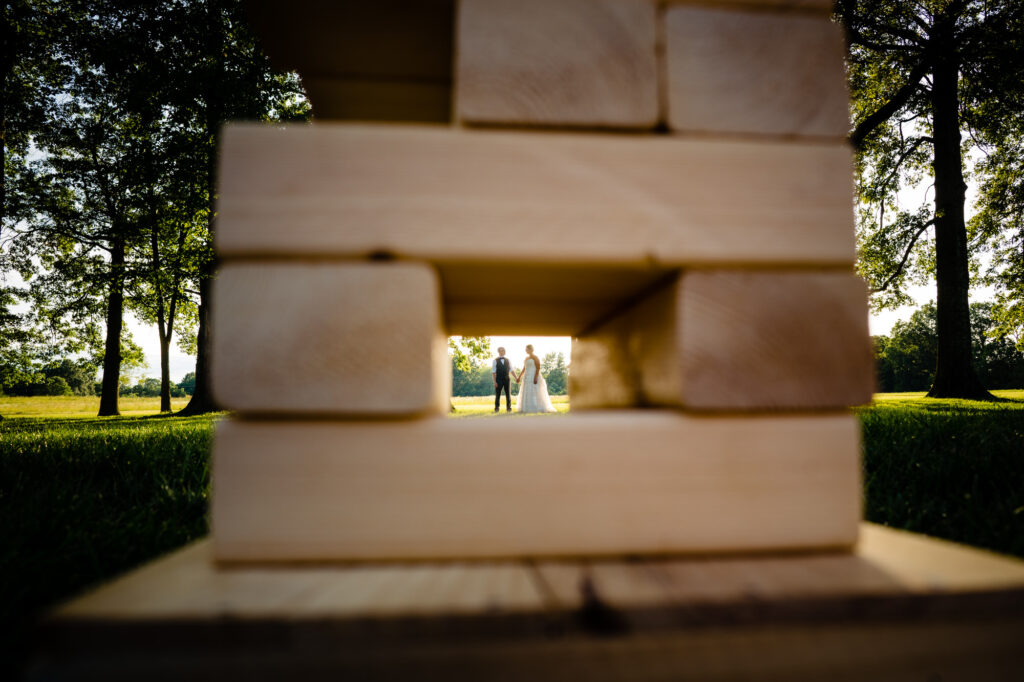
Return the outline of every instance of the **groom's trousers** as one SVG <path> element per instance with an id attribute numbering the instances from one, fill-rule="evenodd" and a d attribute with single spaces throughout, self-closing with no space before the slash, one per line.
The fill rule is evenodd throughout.
<path id="1" fill-rule="evenodd" d="M 495 410 L 499 410 L 502 392 L 504 391 L 506 399 L 506 405 L 507 409 L 511 409 L 510 384 L 510 377 L 506 377 L 503 379 L 499 378 L 496 380 L 495 397 Z"/>

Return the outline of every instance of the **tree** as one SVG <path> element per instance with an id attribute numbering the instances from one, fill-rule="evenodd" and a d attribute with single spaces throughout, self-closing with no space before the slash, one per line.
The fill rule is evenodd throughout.
<path id="1" fill-rule="evenodd" d="M 889 336 L 874 336 L 879 389 L 885 392 L 927 390 L 934 380 L 937 349 L 937 311 L 934 303 L 928 303 L 916 310 L 907 321 L 896 322 Z M 1014 347 L 1013 339 L 998 334 L 997 324 L 992 314 L 993 303 L 979 302 L 970 306 L 972 336 L 974 340 L 972 362 L 978 375 L 992 388 L 1018 388 L 1024 385 L 1024 353 Z"/>
<path id="2" fill-rule="evenodd" d="M 860 270 L 872 286 L 874 305 L 887 308 L 909 301 L 904 288 L 910 280 L 934 276 L 937 287 L 937 349 L 935 378 L 928 396 L 991 399 L 972 367 L 969 309 L 970 257 L 965 220 L 964 153 L 991 138 L 981 112 L 1001 111 L 997 102 L 1003 97 L 1018 103 L 1024 93 L 1024 82 L 1019 76 L 1023 5 L 1014 1 L 931 0 L 890 2 L 878 0 L 839 0 L 836 15 L 846 28 L 849 42 L 849 80 L 855 123 L 850 139 L 857 152 L 858 191 L 862 204 L 859 221 Z M 929 171 L 934 181 L 934 207 L 898 212 L 886 222 L 886 212 L 896 211 L 896 190 L 907 184 L 914 184 Z M 931 244 L 924 238 L 929 229 L 935 233 Z"/>
<path id="3" fill-rule="evenodd" d="M 183 94 L 181 115 L 188 120 L 191 133 L 189 147 L 193 152 L 190 161 L 196 191 L 191 194 L 196 211 L 203 214 L 205 239 L 199 249 L 195 279 L 198 296 L 196 344 L 196 385 L 190 401 L 180 413 L 184 416 L 218 410 L 212 395 L 209 369 L 211 286 L 216 267 L 213 246 L 216 188 L 216 167 L 221 125 L 228 120 L 296 121 L 308 119 L 310 110 L 297 76 L 274 72 L 249 27 L 240 0 L 193 0 L 181 6 L 180 65 L 175 71 L 179 92 Z"/>
<path id="4" fill-rule="evenodd" d="M 449 356 L 452 360 L 453 370 L 453 395 L 481 395 L 477 393 L 454 393 L 454 372 L 469 373 L 473 370 L 474 364 L 484 362 L 490 354 L 490 339 L 486 337 L 464 337 L 449 337 L 448 341 L 449 351 Z M 488 379 L 490 390 L 494 390 L 488 367 Z M 450 412 L 456 412 L 454 404 L 450 402 Z M 473 390 L 465 389 L 460 386 L 460 390 Z"/>
<path id="5" fill-rule="evenodd" d="M 196 379 L 194 372 L 188 372 L 177 385 L 181 389 L 184 394 L 191 395 L 194 391 Z"/>
<path id="6" fill-rule="evenodd" d="M 568 374 L 563 353 L 547 353 L 542 362 L 542 371 L 546 381 L 550 395 L 563 395 L 567 393 L 567 386 Z"/>
<path id="7" fill-rule="evenodd" d="M 23 225 L 13 228 L 18 240 L 15 249 L 24 278 L 30 280 L 36 307 L 53 320 L 69 315 L 88 328 L 95 316 L 101 315 L 106 323 L 100 415 L 117 415 L 125 293 L 133 276 L 132 256 L 144 226 L 154 221 L 151 198 L 159 165 L 152 153 L 163 112 L 154 90 L 161 81 L 160 43 L 152 39 L 152 27 L 160 22 L 159 11 L 149 3 L 138 7 L 115 2 L 95 2 L 81 15 L 62 24 L 63 31 L 51 46 L 51 57 L 74 62 L 67 79 L 50 99 L 47 124 L 31 138 L 42 157 L 28 164 L 26 191 L 30 212 Z M 59 15 L 60 10 L 49 7 L 46 16 Z"/>

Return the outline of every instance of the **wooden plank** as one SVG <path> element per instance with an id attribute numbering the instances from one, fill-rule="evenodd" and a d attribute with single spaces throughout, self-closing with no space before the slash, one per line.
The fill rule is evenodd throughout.
<path id="1" fill-rule="evenodd" d="M 569 378 L 574 408 L 622 407 L 627 399 L 636 404 L 678 406 L 696 410 L 728 411 L 814 409 L 828 409 L 870 402 L 873 389 L 873 357 L 867 323 L 866 289 L 862 281 L 851 273 L 822 271 L 687 270 L 677 281 L 643 300 L 589 335 L 574 340 L 573 367 L 578 376 Z M 601 384 L 606 373 L 608 386 L 635 385 L 636 391 L 611 392 Z"/>
<path id="2" fill-rule="evenodd" d="M 872 524 L 865 524 L 858 542 L 858 555 L 878 569 L 894 576 L 904 588 L 917 593 L 942 594 L 1009 589 L 1020 590 L 1024 584 L 1024 562 L 990 552 L 938 539 Z"/>
<path id="3" fill-rule="evenodd" d="M 238 567 L 217 566 L 208 540 L 179 551 L 65 605 L 46 619 L 29 679 L 167 679 L 355 676 L 361 678 L 480 679 L 499 669 L 503 679 L 526 680 L 584 675 L 588 680 L 909 680 L 940 674 L 947 680 L 1013 680 L 1022 663 L 1024 562 L 865 523 L 854 554 L 539 563 L 533 575 L 519 563 Z M 719 621 L 696 623 L 692 615 L 718 608 Z M 880 598 L 895 607 L 885 613 L 869 607 Z M 975 606 L 987 596 L 991 611 L 982 613 Z M 944 599 L 952 608 L 937 612 L 935 601 Z M 599 629 L 617 622 L 623 630 Z M 780 610 L 794 602 L 804 608 Z"/>
<path id="4" fill-rule="evenodd" d="M 459 5 L 457 28 L 456 110 L 458 118 L 464 122 L 562 126 L 589 126 L 635 128 L 653 128 L 658 120 L 658 78 L 656 52 L 656 3 L 643 0 L 462 0 Z"/>
<path id="5" fill-rule="evenodd" d="M 55 611 L 53 617 L 59 620 L 96 619 L 127 621 L 230 619 L 241 620 L 315 618 L 351 619 L 397 617 L 443 617 L 536 611 L 544 609 L 543 597 L 526 567 L 512 563 L 384 565 L 313 565 L 285 567 L 245 566 L 219 570 L 214 563 L 212 540 L 205 539 L 87 593 Z"/>
<path id="6" fill-rule="evenodd" d="M 303 77 L 303 83 L 312 106 L 314 120 L 404 121 L 434 122 L 441 123 L 451 120 L 451 104 L 452 90 L 450 84 L 436 82 L 389 80 L 367 78 Z"/>
<path id="7" fill-rule="evenodd" d="M 636 622 L 659 622 L 653 611 L 662 612 L 661 622 L 670 621 L 678 625 L 727 625 L 745 622 L 792 622 L 815 619 L 844 621 L 904 617 L 911 614 L 1011 615 L 1024 598 L 1024 561 L 933 538 L 863 522 L 853 553 L 784 554 L 753 557 L 700 557 L 594 562 L 541 561 L 535 566 L 547 594 L 563 609 L 579 609 L 594 600 Z"/>
<path id="8" fill-rule="evenodd" d="M 221 561 L 276 560 L 482 558 L 493 557 L 735 551 L 848 546 L 854 542 L 860 509 L 858 425 L 851 414 L 720 419 L 651 410 L 556 417 L 504 417 L 476 420 L 433 419 L 390 422 L 221 422 L 215 441 L 212 514 L 216 555 Z"/>
<path id="9" fill-rule="evenodd" d="M 642 267 L 668 268 L 699 264 L 853 264 L 854 252 L 850 151 L 845 145 L 692 140 L 666 137 L 455 130 L 424 126 L 324 124 L 285 126 L 238 124 L 224 128 L 216 243 L 220 256 L 365 256 L 382 252 L 440 263 Z"/>
<path id="10" fill-rule="evenodd" d="M 844 66 L 845 44 L 841 28 L 826 17 L 741 12 L 697 7 L 678 6 L 668 8 L 665 16 L 669 127 L 682 132 L 759 134 L 777 136 L 822 136 L 842 139 L 849 133 L 850 119 Z"/>
<path id="11" fill-rule="evenodd" d="M 447 352 L 447 337 L 442 330 L 438 277 L 430 266 L 413 263 L 308 262 L 252 262 L 224 264 L 214 285 L 213 387 L 219 402 L 228 409 L 254 413 L 404 416 L 447 411 L 451 372 Z"/>

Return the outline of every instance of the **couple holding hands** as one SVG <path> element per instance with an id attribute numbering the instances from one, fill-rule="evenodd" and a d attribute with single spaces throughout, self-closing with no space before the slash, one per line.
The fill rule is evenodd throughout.
<path id="1" fill-rule="evenodd" d="M 499 412 L 502 392 L 506 395 L 506 411 L 512 412 L 511 401 L 510 382 L 513 378 L 520 386 L 516 402 L 516 411 L 522 413 L 535 413 L 556 412 L 548 394 L 546 382 L 540 371 L 540 362 L 535 353 L 532 345 L 526 345 L 527 354 L 523 368 L 517 376 L 512 369 L 510 362 L 505 356 L 506 350 L 502 347 L 497 348 L 498 356 L 492 362 L 492 376 L 495 388 L 495 413 Z"/>

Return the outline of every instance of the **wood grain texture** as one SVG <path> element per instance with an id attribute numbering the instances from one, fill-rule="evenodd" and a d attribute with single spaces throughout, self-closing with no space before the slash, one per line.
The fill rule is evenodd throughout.
<path id="1" fill-rule="evenodd" d="M 220 256 L 364 256 L 382 252 L 440 263 L 594 265 L 665 268 L 699 264 L 852 264 L 854 259 L 851 158 L 847 145 L 690 140 L 664 137 L 456 130 L 423 126 L 321 124 L 281 127 L 237 123 L 224 128 L 216 241 Z"/>
<path id="2" fill-rule="evenodd" d="M 451 84 L 426 81 L 414 81 L 345 77 L 311 77 L 303 77 L 303 84 L 312 106 L 313 120 L 402 121 L 409 122 L 413 121 L 442 123 L 451 120 Z"/>
<path id="3" fill-rule="evenodd" d="M 842 139 L 849 133 L 850 121 L 844 62 L 845 45 L 841 27 L 826 17 L 742 12 L 695 7 L 677 6 L 668 8 L 665 18 L 668 97 L 668 121 L 671 128 L 682 132 L 758 134 L 776 136 L 821 136 Z"/>
<path id="4" fill-rule="evenodd" d="M 215 568 L 212 543 L 207 538 L 99 588 L 57 610 L 57 619 L 99 618 L 115 620 L 140 620 L 229 618 L 251 620 L 266 618 L 362 618 L 484 615 L 544 609 L 543 598 L 528 570 L 520 564 L 510 563 L 385 565 L 276 567 L 245 566 L 225 570 Z"/>
<path id="5" fill-rule="evenodd" d="M 215 441 L 212 516 L 216 557 L 223 561 L 468 558 L 600 554 L 733 551 L 848 546 L 854 542 L 860 511 L 858 427 L 852 415 L 724 419 L 692 417 L 671 412 L 640 411 L 554 417 L 503 417 L 485 420 L 433 419 L 401 422 L 285 423 L 221 422 Z"/>
<path id="6" fill-rule="evenodd" d="M 673 406 L 695 410 L 728 411 L 831 409 L 869 402 L 874 388 L 873 357 L 867 323 L 866 288 L 859 278 L 844 272 L 810 271 L 688 270 L 676 282 L 644 299 L 593 333 L 574 342 L 573 367 L 581 379 L 570 376 L 570 394 L 575 408 L 622 407 L 634 404 Z M 633 396 L 625 391 L 610 394 L 602 384 L 602 376 L 608 385 L 635 385 Z M 603 352 L 592 347 L 604 344 Z M 575 348 L 587 351 L 576 356 Z"/>
<path id="7" fill-rule="evenodd" d="M 409 263 L 303 262 L 226 263 L 214 284 L 213 387 L 220 404 L 234 411 L 264 413 L 396 416 L 446 412 L 448 404 L 451 372 L 447 355 L 447 340 L 441 324 L 438 276 L 428 265 Z"/>
<path id="8" fill-rule="evenodd" d="M 457 31 L 456 116 L 465 122 L 560 126 L 583 126 L 653 128 L 658 121 L 658 81 L 656 51 L 656 3 L 643 0 L 461 0 L 458 9 Z"/>

